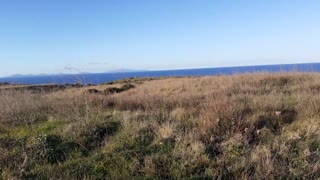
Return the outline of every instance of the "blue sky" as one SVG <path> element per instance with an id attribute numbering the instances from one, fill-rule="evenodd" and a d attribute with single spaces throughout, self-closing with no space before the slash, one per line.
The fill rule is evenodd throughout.
<path id="1" fill-rule="evenodd" d="M 320 0 L 314 0 L 151 0 L 8 0 L 0 0 L 0 76 L 16 74 L 103 72 L 115 69 L 173 69 L 268 64 L 277 64 L 315 62 L 320 61 Z"/>

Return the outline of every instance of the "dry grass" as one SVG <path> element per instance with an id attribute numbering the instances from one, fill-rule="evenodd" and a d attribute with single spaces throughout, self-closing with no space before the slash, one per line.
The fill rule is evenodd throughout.
<path id="1" fill-rule="evenodd" d="M 0 131 L 0 171 L 2 179 L 13 178 L 76 178 L 99 179 L 106 177 L 112 179 L 148 178 L 165 179 L 205 178 L 224 179 L 294 179 L 315 179 L 320 178 L 320 74 L 280 73 L 275 74 L 261 73 L 224 76 L 155 79 L 143 81 L 128 80 L 111 84 L 47 93 L 33 94 L 28 92 L 0 91 L 0 120 L 2 124 Z M 124 83 L 133 83 L 136 87 L 124 92 L 106 95 L 85 93 L 91 87 L 100 91 L 112 87 L 121 87 Z M 27 156 L 28 162 L 23 163 Z M 34 151 L 39 148 L 44 151 Z M 50 146 L 51 150 L 45 148 Z"/>

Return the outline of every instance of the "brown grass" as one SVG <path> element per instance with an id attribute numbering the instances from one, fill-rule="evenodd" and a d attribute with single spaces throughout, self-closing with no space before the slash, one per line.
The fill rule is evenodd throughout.
<path id="1" fill-rule="evenodd" d="M 17 137 L 14 133 L 8 133 L 13 126 L 32 125 L 55 121 L 63 122 L 62 130 L 46 131 L 39 134 L 55 134 L 67 139 L 71 139 L 85 149 L 85 155 L 73 155 L 54 165 L 43 164 L 41 169 L 37 161 L 23 174 L 15 171 L 16 165 L 0 163 L 3 178 L 29 176 L 46 177 L 50 176 L 61 177 L 55 171 L 67 172 L 71 178 L 99 178 L 103 177 L 116 178 L 161 178 L 179 179 L 184 178 L 245 179 L 268 179 L 281 178 L 315 179 L 320 177 L 320 74 L 284 73 L 271 74 L 265 73 L 227 76 L 219 76 L 153 79 L 149 81 L 128 81 L 137 87 L 120 93 L 107 95 L 84 93 L 92 88 L 102 91 L 111 87 L 122 87 L 122 82 L 78 89 L 68 89 L 61 91 L 43 94 L 33 94 L 26 92 L 4 91 L 0 92 L 0 121 L 6 125 L 0 128 L 1 137 L 5 137 L 6 132 L 11 137 Z M 100 136 L 103 129 L 110 122 L 120 122 L 121 128 L 109 135 Z M 92 135 L 100 137 L 99 144 L 92 146 L 87 144 L 86 138 Z M 77 170 L 70 170 L 72 162 L 83 163 Z M 10 147 L 2 146 L 0 152 L 10 152 Z M 0 161 L 12 157 L 8 155 L 0 155 Z M 89 170 L 90 168 L 98 168 L 100 172 Z M 33 132 L 24 138 L 33 138 Z M 20 165 L 22 160 L 17 160 L 15 164 Z M 18 128 L 19 137 L 23 131 Z"/>

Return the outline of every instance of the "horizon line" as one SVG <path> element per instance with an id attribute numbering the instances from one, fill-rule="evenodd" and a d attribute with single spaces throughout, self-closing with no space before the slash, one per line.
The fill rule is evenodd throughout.
<path id="1" fill-rule="evenodd" d="M 144 72 L 149 72 L 166 71 L 183 70 L 187 70 L 206 69 L 210 69 L 229 68 L 235 68 L 254 67 L 273 66 L 279 66 L 298 65 L 305 65 L 320 64 L 320 60 L 315 62 L 310 62 L 302 63 L 304 62 L 294 63 L 289 63 L 269 64 L 255 64 L 243 65 L 229 66 L 225 66 L 205 67 L 186 68 L 162 69 L 149 69 L 141 70 L 129 69 L 125 69 L 128 71 L 121 71 L 111 70 L 104 72 L 89 72 L 69 73 L 55 73 L 49 74 L 45 73 L 33 74 L 14 74 L 6 76 L 0 76 L 0 78 L 14 78 L 23 77 L 42 76 L 50 76 L 69 75 L 79 75 L 84 74 L 82 75 L 89 74 L 100 74 L 111 73 L 109 74 L 118 73 L 125 73 Z"/>

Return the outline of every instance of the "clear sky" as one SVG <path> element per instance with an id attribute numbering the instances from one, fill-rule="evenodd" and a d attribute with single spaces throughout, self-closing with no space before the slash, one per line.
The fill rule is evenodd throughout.
<path id="1" fill-rule="evenodd" d="M 174 69 L 247 65 L 315 62 L 320 61 L 320 0 L 0 0 L 0 76 L 5 76 L 13 74 L 63 73 L 90 72 L 103 72 L 115 69 Z"/>

